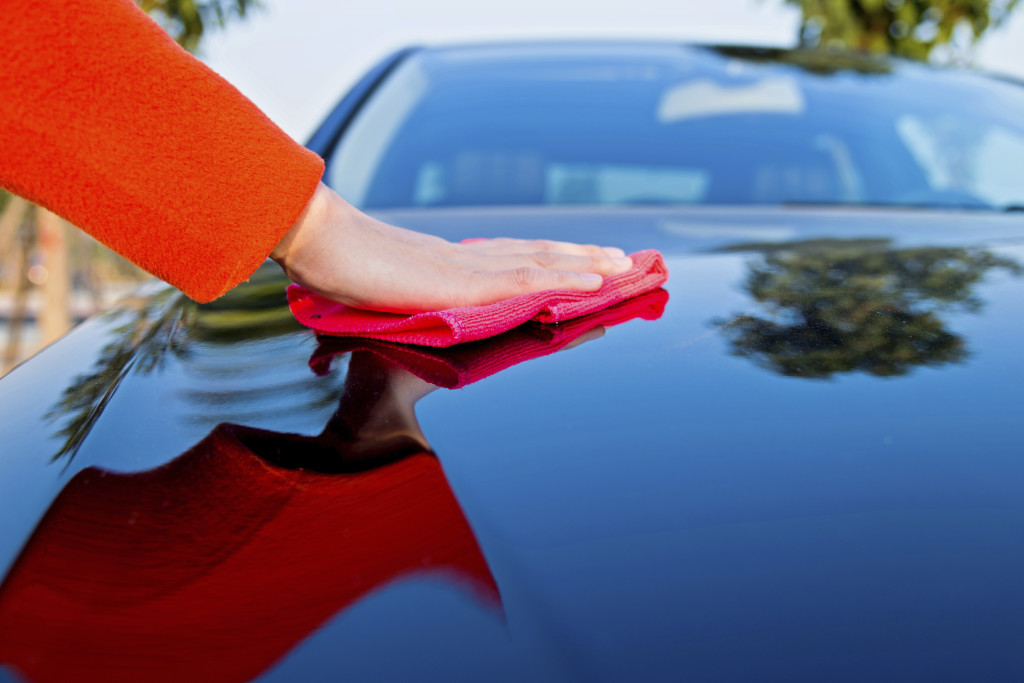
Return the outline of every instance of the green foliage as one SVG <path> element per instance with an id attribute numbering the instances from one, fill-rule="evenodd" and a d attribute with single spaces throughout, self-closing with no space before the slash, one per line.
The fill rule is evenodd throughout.
<path id="1" fill-rule="evenodd" d="M 822 47 L 841 50 L 850 49 L 898 56 L 921 60 L 927 60 L 935 47 L 952 43 L 959 32 L 964 32 L 974 43 L 989 29 L 1000 25 L 1020 0 L 785 0 L 790 4 L 798 6 L 802 13 L 800 44 L 805 47 Z"/>
<path id="2" fill-rule="evenodd" d="M 206 29 L 212 25 L 223 27 L 233 18 L 244 18 L 248 10 L 259 6 L 259 0 L 135 0 L 138 5 L 162 25 L 175 39 L 181 46 L 190 51 L 195 51 Z"/>
<path id="3" fill-rule="evenodd" d="M 731 343 L 734 355 L 753 359 L 763 367 L 783 375 L 808 378 L 826 378 L 838 373 L 858 371 L 885 377 L 901 375 L 920 365 L 932 366 L 963 361 L 968 356 L 963 339 L 947 330 L 939 314 L 950 307 L 974 313 L 983 306 L 972 289 L 991 269 L 1003 269 L 1018 277 L 1024 270 L 1017 262 L 981 249 L 942 247 L 890 248 L 887 240 L 817 240 L 780 245 L 747 245 L 746 249 L 764 252 L 763 262 L 751 263 L 744 289 L 768 309 L 769 317 L 741 315 L 728 322 L 719 321 Z"/>

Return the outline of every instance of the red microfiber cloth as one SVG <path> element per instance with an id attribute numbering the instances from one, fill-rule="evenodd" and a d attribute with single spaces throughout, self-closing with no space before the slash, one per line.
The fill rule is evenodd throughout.
<path id="1" fill-rule="evenodd" d="M 516 297 L 488 305 L 463 307 L 409 315 L 355 309 L 319 296 L 297 285 L 290 285 L 287 293 L 291 311 L 298 321 L 322 334 L 335 336 L 360 337 L 435 347 L 445 347 L 495 336 L 531 320 L 546 323 L 557 323 L 595 312 L 659 287 L 667 281 L 668 273 L 661 254 L 653 249 L 631 254 L 634 266 L 626 272 L 605 278 L 601 288 L 595 292 L 553 290 Z"/>
<path id="2" fill-rule="evenodd" d="M 529 323 L 489 339 L 464 344 L 452 349 L 438 350 L 372 340 L 323 337 L 308 363 L 317 375 L 326 375 L 330 370 L 332 360 L 338 355 L 356 351 L 368 351 L 416 375 L 425 381 L 440 387 L 456 389 L 469 385 L 519 363 L 557 352 L 596 327 L 611 327 L 634 319 L 655 320 L 661 317 L 669 297 L 665 289 L 657 289 L 603 310 L 559 325 Z"/>

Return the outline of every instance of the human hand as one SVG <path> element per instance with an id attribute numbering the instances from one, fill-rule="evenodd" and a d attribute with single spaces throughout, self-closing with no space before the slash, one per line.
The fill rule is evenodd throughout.
<path id="1" fill-rule="evenodd" d="M 602 277 L 626 271 L 633 264 L 620 249 L 559 242 L 501 239 L 455 244 L 440 238 L 392 226 L 363 214 L 321 183 L 298 221 L 271 254 L 290 279 L 317 294 L 353 307 L 401 313 L 416 313 L 472 305 L 483 305 L 515 296 L 553 289 L 595 291 L 601 286 Z"/>

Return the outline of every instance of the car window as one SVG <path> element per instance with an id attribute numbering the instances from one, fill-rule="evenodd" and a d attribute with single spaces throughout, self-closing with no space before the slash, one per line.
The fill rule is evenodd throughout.
<path id="1" fill-rule="evenodd" d="M 950 113 L 937 112 L 931 115 L 904 115 L 897 120 L 897 128 L 902 139 L 926 174 L 931 192 L 974 197 L 996 206 L 1024 206 L 1024 192 L 1019 181 L 1024 175 L 1024 134 L 994 123 L 968 120 Z"/>
<path id="2" fill-rule="evenodd" d="M 466 50 L 419 53 L 401 65 L 356 116 L 328 160 L 327 181 L 352 203 L 365 208 L 513 205 L 840 204 L 888 204 L 989 207 L 1024 204 L 1024 194 L 1014 181 L 1024 169 L 1024 132 L 1013 122 L 1012 111 L 1024 112 L 1024 99 L 1016 86 L 956 78 L 945 84 L 942 72 L 905 68 L 864 73 L 853 70 L 816 71 L 787 64 L 763 63 L 707 52 L 685 60 L 672 53 L 556 54 L 517 58 L 514 50 L 499 56 Z M 990 117 L 992 98 L 998 99 L 1001 118 Z"/>

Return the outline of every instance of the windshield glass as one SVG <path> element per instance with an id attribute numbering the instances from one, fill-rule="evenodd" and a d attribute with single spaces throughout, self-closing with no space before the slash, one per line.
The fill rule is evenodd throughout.
<path id="1" fill-rule="evenodd" d="M 1013 84 L 960 72 L 945 72 L 913 64 L 775 51 L 640 45 L 596 46 L 466 48 L 423 51 L 404 61 L 357 114 L 328 160 L 327 181 L 350 201 L 364 208 L 518 205 L 836 204 L 1005 209 L 1024 205 L 1024 127 L 1024 89 Z"/>

